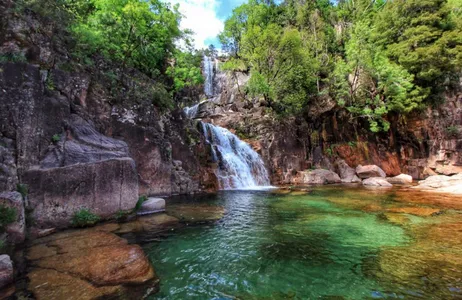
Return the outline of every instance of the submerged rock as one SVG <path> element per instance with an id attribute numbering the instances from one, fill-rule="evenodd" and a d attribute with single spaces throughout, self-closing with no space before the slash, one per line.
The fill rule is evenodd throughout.
<path id="1" fill-rule="evenodd" d="M 32 269 L 28 272 L 29 288 L 37 299 L 68 299 L 73 296 L 77 299 L 94 299 L 129 296 L 137 299 L 158 289 L 158 280 L 153 269 L 141 248 L 137 245 L 128 245 L 127 241 L 112 233 L 106 232 L 106 228 L 100 228 L 104 231 L 90 230 L 68 232 L 51 236 L 35 241 L 35 245 L 28 249 L 27 257 L 31 262 Z M 117 229 L 110 226 L 107 230 Z"/>
<path id="2" fill-rule="evenodd" d="M 394 208 L 388 209 L 388 211 L 396 213 L 402 213 L 414 215 L 419 216 L 425 216 L 423 217 L 435 215 L 440 213 L 440 210 L 438 209 L 426 207 L 400 207 L 398 208 Z"/>
<path id="3" fill-rule="evenodd" d="M 366 178 L 363 182 L 363 185 L 366 186 L 387 187 L 391 187 L 394 186 L 385 179 L 386 178 L 380 177 L 372 177 L 367 179 Z"/>
<path id="4" fill-rule="evenodd" d="M 410 184 L 414 181 L 413 180 L 412 176 L 405 174 L 401 174 L 399 175 L 394 177 L 390 177 L 386 179 L 389 183 L 394 184 Z"/>
<path id="5" fill-rule="evenodd" d="M 386 177 L 386 173 L 379 167 L 375 165 L 369 165 L 363 166 L 359 165 L 356 169 L 357 174 L 361 179 L 365 179 L 373 177 Z"/>
<path id="6" fill-rule="evenodd" d="M 218 206 L 214 206 L 199 204 L 188 204 L 186 205 L 169 205 L 167 208 L 167 214 L 168 214 L 177 218 L 182 222 L 191 223 L 198 223 L 215 221 L 220 220 L 223 216 L 225 212 L 225 208 Z"/>

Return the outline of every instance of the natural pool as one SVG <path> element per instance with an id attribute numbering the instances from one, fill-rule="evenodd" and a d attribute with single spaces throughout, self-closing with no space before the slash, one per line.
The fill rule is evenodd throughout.
<path id="1" fill-rule="evenodd" d="M 224 218 L 216 223 L 182 228 L 175 231 L 158 241 L 143 246 L 161 279 L 161 291 L 151 299 L 431 299 L 462 298 L 462 198 L 458 198 L 398 189 L 389 190 L 340 187 L 324 188 L 315 188 L 311 193 L 282 191 L 264 192 L 235 191 L 221 192 L 216 195 L 185 200 L 215 206 L 224 206 L 226 210 Z"/>

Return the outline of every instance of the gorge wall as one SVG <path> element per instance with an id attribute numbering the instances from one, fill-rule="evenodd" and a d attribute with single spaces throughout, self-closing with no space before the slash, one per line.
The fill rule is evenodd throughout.
<path id="1" fill-rule="evenodd" d="M 390 177 L 403 173 L 410 174 L 415 179 L 423 179 L 430 175 L 437 174 L 452 175 L 462 171 L 462 93 L 458 91 L 447 92 L 444 103 L 406 117 L 391 116 L 391 130 L 387 133 L 373 133 L 369 131 L 367 122 L 353 118 L 346 110 L 339 107 L 334 100 L 326 96 L 314 99 L 305 111 L 304 115 L 297 117 L 279 117 L 272 114 L 263 99 L 249 99 L 245 94 L 245 85 L 250 76 L 243 73 L 218 73 L 215 78 L 216 84 L 222 91 L 217 95 L 199 106 L 197 116 L 211 123 L 230 129 L 240 137 L 250 143 L 263 158 L 270 171 L 272 184 L 296 184 L 301 171 L 313 168 L 325 168 L 339 173 L 339 165 L 343 159 L 350 167 L 371 164 L 379 165 Z"/>

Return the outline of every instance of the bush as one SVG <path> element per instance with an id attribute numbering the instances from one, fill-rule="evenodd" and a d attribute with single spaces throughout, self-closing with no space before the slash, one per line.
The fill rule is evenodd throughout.
<path id="1" fill-rule="evenodd" d="M 138 202 L 137 202 L 135 207 L 135 211 L 138 211 L 141 207 L 144 202 L 148 200 L 148 197 L 144 195 L 142 196 L 140 196 Z"/>
<path id="2" fill-rule="evenodd" d="M 23 197 L 23 198 L 27 197 L 28 193 L 29 193 L 28 186 L 25 184 L 17 184 L 17 190 Z"/>
<path id="3" fill-rule="evenodd" d="M 61 136 L 60 134 L 56 134 L 52 136 L 52 141 L 55 145 L 57 143 L 61 140 Z"/>
<path id="4" fill-rule="evenodd" d="M 12 223 L 16 221 L 17 215 L 16 209 L 11 207 L 6 206 L 2 204 L 0 204 L 0 231 L 4 231 L 7 226 Z"/>
<path id="5" fill-rule="evenodd" d="M 100 217 L 94 214 L 87 209 L 82 209 L 77 212 L 73 216 L 71 224 L 76 227 L 83 227 L 90 226 L 94 225 L 100 221 Z"/>

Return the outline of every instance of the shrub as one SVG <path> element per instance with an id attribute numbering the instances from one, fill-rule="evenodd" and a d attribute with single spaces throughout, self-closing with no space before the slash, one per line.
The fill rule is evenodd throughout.
<path id="1" fill-rule="evenodd" d="M 458 126 L 449 126 L 446 130 L 448 136 L 450 137 L 454 137 L 454 138 L 458 137 L 459 133 L 459 131 L 457 127 Z"/>
<path id="2" fill-rule="evenodd" d="M 52 141 L 55 145 L 57 143 L 61 140 L 61 136 L 60 134 L 56 134 L 52 136 Z"/>
<path id="3" fill-rule="evenodd" d="M 0 230 L 2 231 L 10 224 L 16 221 L 17 215 L 16 209 L 11 207 L 6 206 L 2 204 L 0 204 Z"/>
<path id="4" fill-rule="evenodd" d="M 141 207 L 144 202 L 148 200 L 147 196 L 143 195 L 144 196 L 140 196 L 138 201 L 137 202 L 135 207 L 135 211 L 138 211 Z"/>
<path id="5" fill-rule="evenodd" d="M 29 193 L 28 186 L 25 184 L 17 184 L 17 190 L 23 197 L 23 198 L 27 197 L 28 193 Z"/>
<path id="6" fill-rule="evenodd" d="M 76 227 L 83 227 L 95 225 L 96 223 L 100 221 L 100 217 L 94 214 L 87 209 L 82 209 L 77 212 L 76 212 L 72 218 L 72 225 Z"/>
<path id="7" fill-rule="evenodd" d="M 0 63 L 12 62 L 15 63 L 22 62 L 26 62 L 27 60 L 23 53 L 6 53 L 0 55 Z"/>

